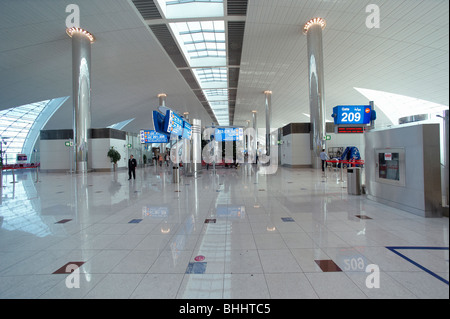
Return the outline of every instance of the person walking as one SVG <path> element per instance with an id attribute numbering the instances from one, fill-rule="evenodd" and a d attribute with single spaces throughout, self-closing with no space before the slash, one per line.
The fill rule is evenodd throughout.
<path id="1" fill-rule="evenodd" d="M 131 155 L 129 160 L 128 163 L 128 170 L 129 180 L 131 180 L 133 174 L 133 178 L 136 179 L 135 170 L 135 169 L 137 166 L 137 162 L 133 155 Z"/>

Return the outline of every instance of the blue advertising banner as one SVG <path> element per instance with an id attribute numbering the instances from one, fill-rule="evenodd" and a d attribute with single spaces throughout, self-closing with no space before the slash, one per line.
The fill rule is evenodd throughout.
<path id="1" fill-rule="evenodd" d="M 165 123 L 165 116 L 161 113 L 157 111 L 153 111 L 153 122 L 155 131 L 161 133 L 165 133 L 164 129 Z"/>

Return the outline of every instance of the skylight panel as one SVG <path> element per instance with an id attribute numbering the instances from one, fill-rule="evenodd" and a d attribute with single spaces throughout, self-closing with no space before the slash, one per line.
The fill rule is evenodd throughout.
<path id="1" fill-rule="evenodd" d="M 177 19 L 177 22 L 168 23 L 175 37 L 179 47 L 183 53 L 189 66 L 192 70 L 210 105 L 214 112 L 216 106 L 212 103 L 220 102 L 220 106 L 222 118 L 215 118 L 223 124 L 229 122 L 228 79 L 227 58 L 226 32 L 225 21 L 213 19 L 212 20 L 204 19 L 194 22 L 192 18 L 199 17 L 207 18 L 224 17 L 224 0 L 157 0 L 167 19 Z M 175 16 L 176 9 L 177 11 L 178 16 Z M 184 19 L 187 21 L 179 21 Z"/>
<path id="2" fill-rule="evenodd" d="M 224 7 L 223 0 L 157 0 L 157 1 L 165 16 L 169 19 L 192 18 L 217 17 L 224 16 Z"/>

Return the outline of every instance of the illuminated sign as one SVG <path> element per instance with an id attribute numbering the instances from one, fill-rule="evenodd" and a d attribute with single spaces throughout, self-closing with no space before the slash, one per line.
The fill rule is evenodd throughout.
<path id="1" fill-rule="evenodd" d="M 215 140 L 218 141 L 226 141 L 224 142 L 231 141 L 243 141 L 243 128 L 217 128 L 215 131 Z"/>
<path id="2" fill-rule="evenodd" d="M 182 136 L 183 132 L 183 128 L 184 126 L 182 117 L 178 115 L 174 112 L 172 110 L 168 110 L 166 114 L 165 121 L 165 132 L 169 133 L 169 134 L 178 136 Z"/>
<path id="3" fill-rule="evenodd" d="M 358 125 L 365 124 L 369 124 L 373 119 L 374 121 L 373 115 L 374 116 L 370 105 L 350 105 L 346 106 L 337 106 L 333 108 L 333 112 L 332 116 L 336 125 L 345 124 L 354 124 Z"/>
<path id="4" fill-rule="evenodd" d="M 169 143 L 169 136 L 165 134 L 161 133 L 151 130 L 141 130 L 140 133 L 140 138 L 141 144 L 158 143 Z"/>

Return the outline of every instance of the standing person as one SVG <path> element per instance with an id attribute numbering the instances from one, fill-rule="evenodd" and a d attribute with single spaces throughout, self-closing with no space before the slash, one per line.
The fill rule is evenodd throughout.
<path id="1" fill-rule="evenodd" d="M 159 157 L 159 162 L 160 168 L 162 166 L 163 158 L 162 154 L 160 152 Z"/>
<path id="2" fill-rule="evenodd" d="M 128 162 L 128 168 L 129 180 L 131 180 L 131 176 L 133 175 L 133 178 L 136 179 L 135 173 L 135 169 L 137 165 L 137 163 L 136 158 L 135 160 L 132 154 Z"/>
<path id="3" fill-rule="evenodd" d="M 324 172 L 325 170 L 326 160 L 330 159 L 329 158 L 326 152 L 325 153 L 325 149 L 324 148 L 320 154 L 320 157 L 322 161 L 322 171 Z"/>

